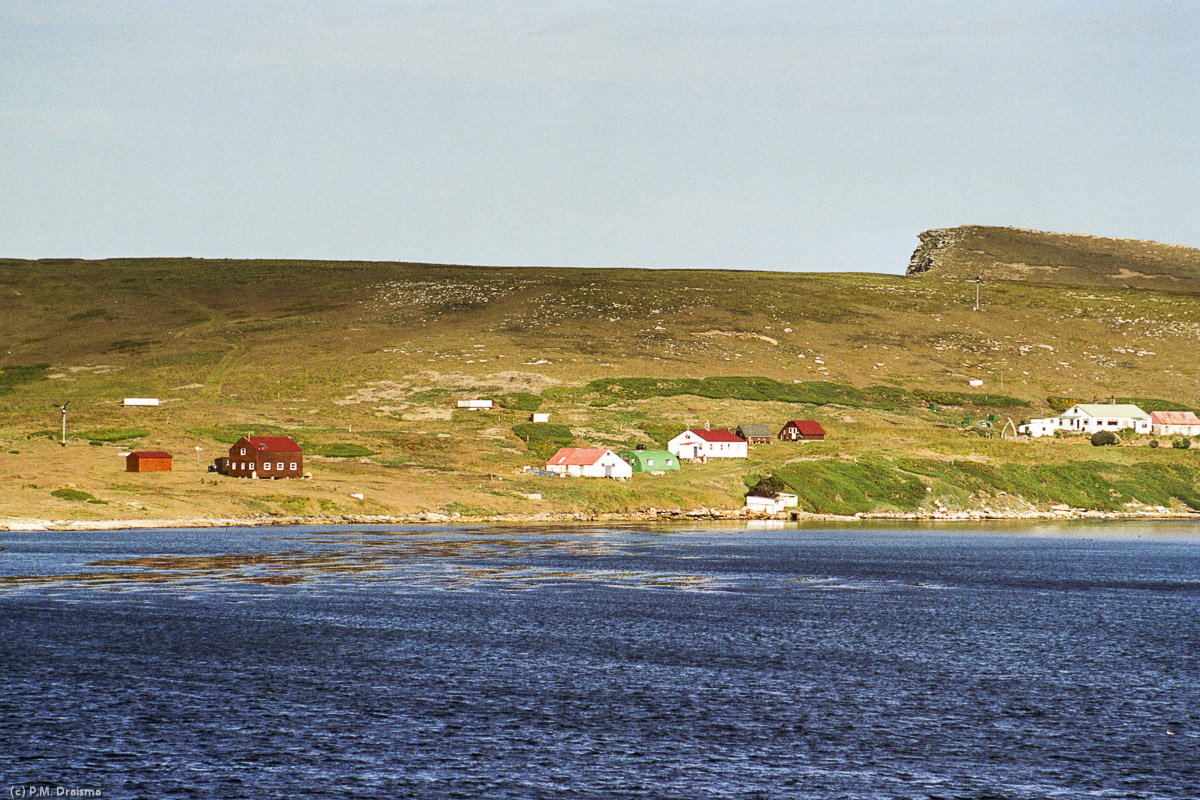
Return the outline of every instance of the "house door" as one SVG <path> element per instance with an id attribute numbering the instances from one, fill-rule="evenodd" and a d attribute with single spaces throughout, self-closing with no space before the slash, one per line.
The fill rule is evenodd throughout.
<path id="1" fill-rule="evenodd" d="M 606 465 L 604 468 L 604 478 L 613 478 L 613 467 L 610 465 Z"/>

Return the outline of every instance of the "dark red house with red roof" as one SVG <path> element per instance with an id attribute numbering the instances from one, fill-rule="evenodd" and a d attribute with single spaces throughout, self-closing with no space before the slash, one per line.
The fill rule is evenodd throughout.
<path id="1" fill-rule="evenodd" d="M 303 476 L 303 450 L 288 436 L 269 436 L 265 437 L 247 436 L 241 438 L 230 448 L 227 474 L 233 477 L 262 478 L 297 478 Z"/>
<path id="2" fill-rule="evenodd" d="M 778 438 L 783 441 L 815 440 L 820 441 L 825 439 L 826 433 L 819 423 L 814 420 L 793 420 L 786 423 L 779 433 Z"/>

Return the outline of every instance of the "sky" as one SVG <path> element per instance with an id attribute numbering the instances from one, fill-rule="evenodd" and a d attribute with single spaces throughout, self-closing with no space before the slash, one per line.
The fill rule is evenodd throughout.
<path id="1" fill-rule="evenodd" d="M 317 0 L 215 2 L 0 0 L 0 258 L 169 256 L 386 260 L 468 264 L 903 272 L 922 230 L 966 224 L 1000 225 L 1200 245 L 1200 3 L 1113 0 L 977 2 L 968 0 L 686 2 L 555 0 L 389 2 Z"/>

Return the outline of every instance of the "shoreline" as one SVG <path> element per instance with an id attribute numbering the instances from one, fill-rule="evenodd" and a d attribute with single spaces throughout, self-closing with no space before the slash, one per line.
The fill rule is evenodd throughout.
<path id="1" fill-rule="evenodd" d="M 445 525 L 613 523 L 667 523 L 713 521 L 752 521 L 852 523 L 881 521 L 962 522 L 1055 520 L 1131 521 L 1200 520 L 1200 510 L 1174 511 L 1159 507 L 1130 511 L 1102 511 L 1087 509 L 1057 508 L 1052 510 L 1011 512 L 990 510 L 919 512 L 862 512 L 852 515 L 834 515 L 799 512 L 768 514 L 747 512 L 743 509 L 648 509 L 642 512 L 571 512 L 527 514 L 505 514 L 483 517 L 465 516 L 457 513 L 429 512 L 398 516 L 349 514 L 313 517 L 259 516 L 240 518 L 203 517 L 162 519 L 58 520 L 38 518 L 0 518 L 0 531 L 13 532 L 131 530 L 138 529 L 197 529 L 201 528 L 366 525 Z"/>

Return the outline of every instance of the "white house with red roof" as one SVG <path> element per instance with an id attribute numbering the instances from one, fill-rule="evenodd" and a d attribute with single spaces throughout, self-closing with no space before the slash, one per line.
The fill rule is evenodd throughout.
<path id="1" fill-rule="evenodd" d="M 689 429 L 670 440 L 667 446 L 668 451 L 681 460 L 699 460 L 704 461 L 710 458 L 748 458 L 747 441 L 726 429 Z"/>
<path id="2" fill-rule="evenodd" d="M 1169 435 L 1200 436 L 1200 419 L 1193 411 L 1154 411 L 1150 413 L 1152 433 L 1159 435 Z"/>
<path id="3" fill-rule="evenodd" d="M 624 479 L 632 477 L 633 471 L 632 467 L 611 450 L 606 448 L 561 448 L 547 463 L 546 470 L 557 474 L 581 477 L 616 478 Z"/>

